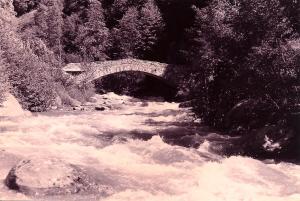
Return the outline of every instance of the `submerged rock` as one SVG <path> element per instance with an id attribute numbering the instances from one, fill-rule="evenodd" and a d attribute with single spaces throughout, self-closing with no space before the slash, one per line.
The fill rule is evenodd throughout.
<path id="1" fill-rule="evenodd" d="M 141 105 L 141 107 L 145 107 L 149 106 L 149 103 L 145 102 L 142 102 Z"/>
<path id="2" fill-rule="evenodd" d="M 163 139 L 163 141 L 169 144 L 182 146 L 185 147 L 189 148 L 194 147 L 192 148 L 197 148 L 204 142 L 204 138 L 198 135 L 196 130 L 192 129 L 183 128 L 179 127 L 173 127 L 166 129 L 159 132 L 159 136 Z"/>
<path id="3" fill-rule="evenodd" d="M 8 188 L 28 195 L 34 195 L 38 196 L 45 195 L 63 195 L 67 194 L 88 193 L 99 193 L 105 195 L 110 194 L 111 188 L 107 186 L 97 184 L 96 181 L 87 174 L 80 168 L 74 165 L 68 164 L 56 159 L 47 160 L 45 159 L 36 159 L 32 160 L 23 160 L 13 168 L 10 171 L 5 180 L 5 183 Z"/>

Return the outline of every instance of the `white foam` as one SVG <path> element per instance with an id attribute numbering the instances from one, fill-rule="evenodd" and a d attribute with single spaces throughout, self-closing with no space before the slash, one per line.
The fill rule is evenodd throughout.
<path id="1" fill-rule="evenodd" d="M 268 151 L 276 151 L 274 150 L 279 149 L 280 151 L 281 147 L 280 144 L 277 142 L 275 143 L 270 139 L 269 138 L 266 134 L 264 141 L 265 139 L 265 143 L 263 145 L 264 149 Z"/>
<path id="2" fill-rule="evenodd" d="M 105 142 L 101 137 L 107 134 L 119 135 L 134 130 L 156 133 L 161 127 L 157 125 L 150 125 L 145 123 L 150 117 L 153 121 L 174 122 L 190 121 L 188 111 L 178 108 L 178 104 L 149 102 L 147 106 L 141 106 L 140 102 L 130 103 L 126 102 L 122 109 L 97 112 L 70 113 L 54 115 L 42 115 L 0 120 L 0 148 L 2 154 L 0 158 L 0 180 L 4 179 L 10 168 L 20 159 L 36 157 L 43 158 L 56 158 L 66 162 L 86 167 L 93 175 L 106 185 L 111 185 L 116 193 L 104 199 L 106 201 L 130 200 L 135 201 L 197 201 L 201 200 L 208 201 L 300 201 L 300 166 L 285 163 L 275 164 L 266 164 L 254 159 L 239 156 L 227 158 L 222 157 L 210 152 L 210 145 L 207 140 L 197 149 L 190 149 L 166 144 L 157 135 L 148 141 L 134 140 Z M 10 191 L 0 183 L 0 199 L 26 199 L 26 196 Z M 110 102 L 118 102 L 111 97 L 129 101 L 129 98 L 109 94 Z M 62 200 L 73 200 L 67 196 L 60 198 Z M 170 109 L 178 112 L 170 113 Z M 16 159 L 10 160 L 12 155 Z"/>

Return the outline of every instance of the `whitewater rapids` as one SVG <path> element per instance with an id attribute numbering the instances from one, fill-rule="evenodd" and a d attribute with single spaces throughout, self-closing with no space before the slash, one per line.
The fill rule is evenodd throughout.
<path id="1" fill-rule="evenodd" d="M 98 102 L 90 106 L 105 103 L 111 106 L 104 111 L 59 111 L 16 117 L 0 117 L 0 200 L 27 200 L 92 201 L 96 200 L 111 201 L 247 201 L 300 201 L 300 166 L 294 164 L 265 162 L 241 156 L 224 157 L 213 152 L 209 138 L 203 141 L 198 148 L 189 148 L 167 144 L 158 134 L 167 129 L 175 129 L 181 126 L 195 125 L 194 119 L 191 112 L 187 109 L 179 108 L 177 103 L 143 101 L 125 96 L 119 96 L 112 93 L 96 97 Z M 112 187 L 112 192 L 106 196 L 101 196 L 96 194 L 86 195 L 79 195 L 46 196 L 42 197 L 30 196 L 10 190 L 5 186 L 4 181 L 10 169 L 23 159 L 34 159 L 37 158 L 46 159 L 53 158 L 85 168 L 89 174 L 95 177 L 105 185 Z M 38 175 L 32 175 L 33 179 L 39 181 Z M 207 133 L 207 136 L 218 135 L 211 133 Z"/>

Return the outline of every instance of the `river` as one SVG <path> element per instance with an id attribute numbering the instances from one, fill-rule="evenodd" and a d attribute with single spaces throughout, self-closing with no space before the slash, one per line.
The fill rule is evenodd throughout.
<path id="1" fill-rule="evenodd" d="M 143 101 L 125 96 L 119 96 L 111 93 L 96 96 L 98 102 L 86 106 L 86 111 L 57 111 L 10 118 L 0 118 L 0 200 L 24 200 L 91 201 L 95 200 L 114 201 L 254 201 L 300 201 L 300 166 L 289 163 L 274 163 L 270 161 L 261 161 L 246 157 L 238 156 L 225 157 L 217 153 L 217 143 L 213 141 L 226 142 L 229 137 L 219 135 L 202 126 L 196 121 L 189 109 L 179 108 L 178 103 Z M 10 169 L 24 159 L 34 161 L 38 159 L 42 161 L 57 160 L 80 167 L 95 180 L 109 189 L 106 193 L 74 193 L 58 195 L 26 194 L 10 190 L 5 186 L 4 181 Z M 30 175 L 32 183 L 42 183 L 43 178 L 48 178 L 51 172 L 46 171 Z M 91 109 L 98 104 L 105 104 L 110 107 L 103 111 L 95 111 Z"/>

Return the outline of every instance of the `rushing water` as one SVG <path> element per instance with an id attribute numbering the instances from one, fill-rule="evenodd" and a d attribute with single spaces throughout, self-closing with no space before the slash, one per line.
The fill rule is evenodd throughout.
<path id="1" fill-rule="evenodd" d="M 111 108 L 104 111 L 60 111 L 28 116 L 0 119 L 0 200 L 81 200 L 88 201 L 92 200 L 119 201 L 224 201 L 300 201 L 300 166 L 287 163 L 268 163 L 241 156 L 223 157 L 212 151 L 214 147 L 210 139 L 226 140 L 226 138 L 210 132 L 193 121 L 192 114 L 186 109 L 180 109 L 176 103 L 141 101 L 124 96 L 110 94 L 102 96 L 97 96 L 98 102 L 93 104 L 107 104 Z M 111 187 L 111 192 L 105 196 L 100 196 L 96 194 L 50 196 L 38 197 L 25 195 L 8 189 L 3 182 L 10 169 L 22 159 L 35 159 L 38 158 L 43 160 L 56 159 L 85 168 L 89 174 L 104 185 Z M 176 138 L 180 137 L 181 131 L 185 135 L 189 132 L 198 132 L 193 136 L 198 136 L 200 145 L 197 149 L 174 145 Z M 160 137 L 161 133 L 171 136 L 169 141 Z M 40 174 L 31 176 L 38 181 L 40 176 L 48 172 Z"/>

